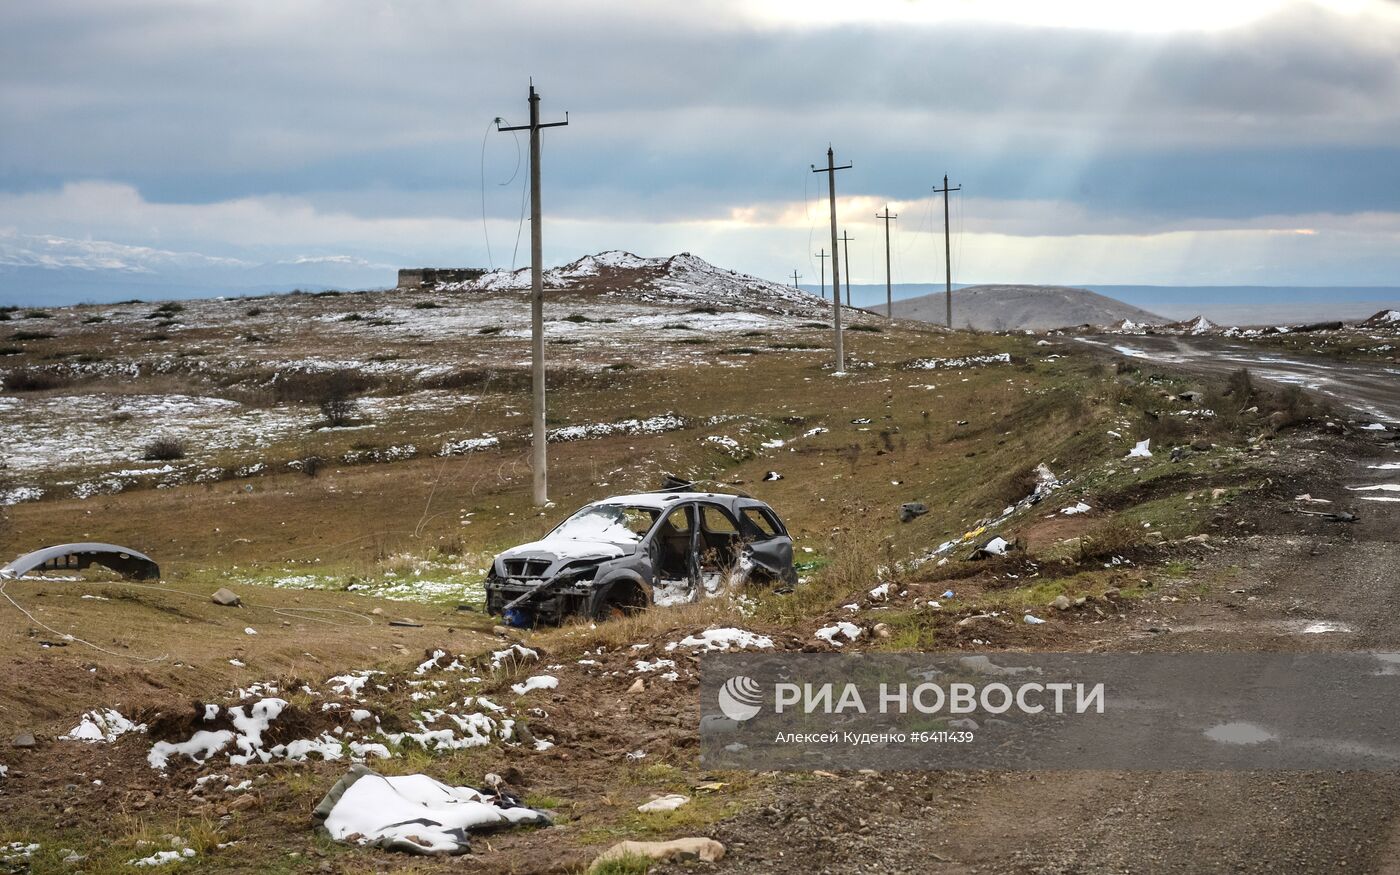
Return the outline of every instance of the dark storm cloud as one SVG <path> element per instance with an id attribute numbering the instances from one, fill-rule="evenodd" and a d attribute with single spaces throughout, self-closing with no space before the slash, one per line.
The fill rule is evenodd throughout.
<path id="1" fill-rule="evenodd" d="M 574 125 L 545 135 L 553 205 L 571 214 L 656 219 L 721 216 L 732 206 L 803 197 L 806 169 L 832 140 L 859 168 L 844 181 L 850 190 L 897 198 L 919 196 L 945 167 L 985 197 L 1065 199 L 1117 211 L 1213 216 L 1394 208 L 1400 140 L 1400 31 L 1391 26 L 1357 27 L 1355 21 L 1303 5 L 1233 31 L 1147 35 L 990 25 L 792 27 L 746 24 L 723 4 L 382 3 L 237 4 L 73 1 L 0 7 L 1 187 L 18 192 L 85 178 L 128 182 L 156 201 L 212 201 L 259 194 L 301 194 L 393 215 L 430 205 L 453 214 L 475 199 L 482 138 L 492 116 L 523 120 L 523 79 L 532 73 L 545 95 L 547 117 L 571 110 Z M 513 169 L 516 153 L 508 135 L 487 135 L 488 210 L 505 217 L 519 208 L 514 195 L 495 185 Z"/>

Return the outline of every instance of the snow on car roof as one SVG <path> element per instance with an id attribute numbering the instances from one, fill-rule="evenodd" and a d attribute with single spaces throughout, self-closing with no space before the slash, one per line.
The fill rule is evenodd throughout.
<path id="1" fill-rule="evenodd" d="M 653 493 L 639 493 L 615 496 L 593 502 L 588 506 L 611 505 L 626 505 L 661 510 L 684 500 L 709 499 L 724 502 L 732 502 L 738 500 L 755 500 L 736 495 L 717 493 L 674 492 L 655 492 Z"/>

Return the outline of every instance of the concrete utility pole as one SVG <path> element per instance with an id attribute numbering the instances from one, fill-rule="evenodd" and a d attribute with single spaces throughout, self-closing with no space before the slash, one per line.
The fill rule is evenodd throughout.
<path id="1" fill-rule="evenodd" d="M 823 248 L 816 256 L 820 259 L 821 271 L 821 281 L 820 290 L 821 298 L 825 301 L 825 260 L 830 257 Z"/>
<path id="2" fill-rule="evenodd" d="M 837 373 L 844 373 L 844 352 L 842 332 L 839 269 L 839 259 L 836 254 L 837 242 L 837 221 L 835 175 L 836 171 L 851 168 L 852 164 L 838 166 L 834 164 L 834 149 L 829 146 L 827 156 L 827 167 L 821 168 L 811 165 L 813 173 L 827 173 L 829 182 L 829 191 L 833 270 L 833 301 L 835 348 L 835 369 Z"/>
<path id="3" fill-rule="evenodd" d="M 946 308 L 946 324 L 949 329 L 953 328 L 951 295 L 951 266 L 950 255 L 948 195 L 949 191 L 961 191 L 961 185 L 950 190 L 948 186 L 948 178 L 946 173 L 943 178 L 943 189 L 934 188 L 933 193 L 943 193 L 945 220 L 945 252 L 946 284 L 945 288 Z"/>
<path id="4" fill-rule="evenodd" d="M 843 230 L 841 239 L 843 244 L 843 252 L 842 257 L 845 262 L 846 302 L 847 307 L 851 307 L 851 286 L 849 270 L 850 262 L 848 244 L 851 239 L 848 235 L 846 231 Z"/>
<path id="5" fill-rule="evenodd" d="M 540 171 L 540 129 L 568 125 L 568 114 L 563 122 L 541 124 L 539 120 L 539 97 L 531 81 L 528 95 L 529 125 L 501 127 L 501 118 L 496 120 L 498 131 L 505 132 L 529 129 L 529 158 L 531 205 L 531 252 L 532 262 L 531 281 L 533 409 L 533 501 L 536 506 L 548 505 L 547 470 L 546 383 L 545 376 L 543 321 L 542 246 Z"/>
<path id="6" fill-rule="evenodd" d="M 892 318 L 892 293 L 890 259 L 890 239 L 889 222 L 898 216 L 890 214 L 887 205 L 883 215 L 877 213 L 876 218 L 885 220 L 885 228 L 886 257 L 887 279 L 887 318 Z"/>
<path id="7" fill-rule="evenodd" d="M 801 275 L 795 270 L 792 275 L 793 276 L 794 288 L 800 290 L 800 285 L 799 287 L 798 281 Z"/>

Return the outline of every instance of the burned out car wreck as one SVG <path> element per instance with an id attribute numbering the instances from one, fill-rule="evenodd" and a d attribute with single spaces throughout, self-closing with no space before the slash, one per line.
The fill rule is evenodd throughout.
<path id="1" fill-rule="evenodd" d="M 519 627 L 557 624 L 569 617 L 605 619 L 652 607 L 688 603 L 747 582 L 794 584 L 793 543 L 782 521 L 768 505 L 752 498 L 726 494 L 672 491 L 617 496 L 592 503 L 576 512 L 539 541 L 515 547 L 496 556 L 485 583 L 487 612 Z"/>

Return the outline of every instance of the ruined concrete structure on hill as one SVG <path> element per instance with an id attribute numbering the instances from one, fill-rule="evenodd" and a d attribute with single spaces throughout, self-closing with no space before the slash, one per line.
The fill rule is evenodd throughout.
<path id="1" fill-rule="evenodd" d="M 440 283 L 465 282 L 478 279 L 486 273 L 485 269 L 475 268 L 413 268 L 398 270 L 397 289 L 411 289 L 430 288 Z"/>

